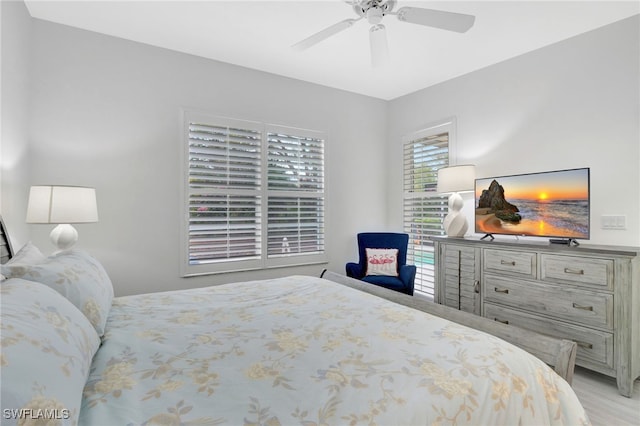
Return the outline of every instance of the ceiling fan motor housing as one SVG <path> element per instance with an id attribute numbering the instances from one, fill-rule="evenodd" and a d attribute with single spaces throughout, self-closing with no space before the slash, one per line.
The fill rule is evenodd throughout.
<path id="1" fill-rule="evenodd" d="M 367 19 L 369 23 L 370 24 L 374 25 L 378 24 L 382 21 L 383 15 L 383 14 L 382 10 L 376 7 L 372 7 L 374 8 L 370 8 L 367 12 Z"/>
<path id="2" fill-rule="evenodd" d="M 374 25 L 380 23 L 385 15 L 393 10 L 397 0 L 358 0 L 352 5 L 355 13 L 362 17 L 366 17 L 370 24 Z"/>

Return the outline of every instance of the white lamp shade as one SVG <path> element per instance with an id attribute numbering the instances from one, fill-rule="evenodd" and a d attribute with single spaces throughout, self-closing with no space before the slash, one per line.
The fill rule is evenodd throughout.
<path id="1" fill-rule="evenodd" d="M 61 224 L 98 222 L 98 218 L 96 197 L 96 193 L 94 188 L 72 186 L 32 186 L 30 190 L 27 211 L 26 223 L 50 223 Z"/>
<path id="2" fill-rule="evenodd" d="M 447 193 L 466 192 L 473 191 L 475 179 L 475 165 L 460 165 L 442 168 L 438 170 L 437 185 L 437 193 Z"/>

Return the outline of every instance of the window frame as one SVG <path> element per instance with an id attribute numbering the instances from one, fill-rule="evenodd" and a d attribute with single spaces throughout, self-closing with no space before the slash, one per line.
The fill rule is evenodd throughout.
<path id="1" fill-rule="evenodd" d="M 286 267 L 302 266 L 327 263 L 326 245 L 327 247 L 327 196 L 326 185 L 327 179 L 326 164 L 327 132 L 295 127 L 271 124 L 264 122 L 232 118 L 211 113 L 187 109 L 181 109 L 180 160 L 181 177 L 180 230 L 180 275 L 185 277 Z M 247 126 L 260 132 L 260 201 L 259 206 L 260 234 L 260 255 L 254 259 L 223 259 L 197 264 L 190 264 L 190 232 L 189 228 L 190 218 L 190 202 L 192 191 L 189 184 L 190 172 L 190 156 L 189 133 L 190 123 L 196 121 L 207 122 L 214 126 L 225 126 L 243 129 Z M 323 193 L 316 196 L 321 198 L 324 206 L 322 219 L 323 251 L 311 254 L 303 253 L 294 253 L 278 256 L 268 257 L 268 196 L 274 192 L 268 189 L 268 134 L 275 132 L 287 132 L 298 137 L 321 138 L 323 149 L 322 167 Z M 306 196 L 302 192 L 299 196 Z M 225 190 L 219 190 L 222 194 Z"/>

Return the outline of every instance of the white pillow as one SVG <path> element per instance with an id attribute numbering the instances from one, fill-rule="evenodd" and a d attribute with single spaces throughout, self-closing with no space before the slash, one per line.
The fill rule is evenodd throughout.
<path id="1" fill-rule="evenodd" d="M 366 248 L 367 266 L 366 271 L 366 275 L 398 276 L 398 265 L 397 261 L 398 253 L 398 249 L 378 249 Z"/>
<path id="2" fill-rule="evenodd" d="M 16 253 L 14 255 L 5 265 L 20 264 L 26 264 L 30 265 L 35 264 L 39 264 L 45 261 L 47 258 L 38 248 L 29 241 Z"/>
<path id="3" fill-rule="evenodd" d="M 4 265 L 0 267 L 2 274 L 9 278 L 20 278 L 41 283 L 57 291 L 64 296 L 80 310 L 94 327 L 99 336 L 103 335 L 108 313 L 114 296 L 113 286 L 106 272 L 100 263 L 86 252 L 76 249 L 59 252 L 49 257 L 43 263 L 28 265 L 24 264 Z"/>
<path id="4" fill-rule="evenodd" d="M 55 291 L 41 284 L 20 279 L 10 279 L 2 283 L 2 296 L 0 301 L 2 313 L 2 382 L 0 399 L 3 416 L 2 425 L 12 425 L 59 424 L 77 425 L 82 399 L 82 393 L 89 374 L 91 362 L 99 346 L 100 341 L 93 327 L 77 308 Z M 35 417 L 44 412 L 53 417 L 46 419 Z M 22 418 L 17 414 L 22 412 Z"/>

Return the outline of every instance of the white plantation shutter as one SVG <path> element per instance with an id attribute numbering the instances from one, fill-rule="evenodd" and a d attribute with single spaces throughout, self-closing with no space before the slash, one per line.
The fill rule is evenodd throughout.
<path id="1" fill-rule="evenodd" d="M 324 140 L 320 135 L 301 130 L 272 127 L 268 135 L 268 159 L 267 163 L 268 189 L 268 236 L 267 253 L 269 257 L 288 256 L 295 254 L 317 254 L 324 253 L 324 225 L 325 221 L 324 190 Z"/>
<path id="2" fill-rule="evenodd" d="M 415 284 L 415 291 L 434 297 L 434 262 L 433 243 L 429 240 L 429 236 L 444 235 L 442 222 L 447 212 L 447 197 L 438 195 L 436 191 L 438 169 L 445 167 L 449 164 L 449 146 L 450 132 L 445 128 L 438 128 L 417 133 L 405 138 L 403 158 L 403 188 L 404 192 L 403 215 L 404 231 L 409 234 L 409 244 L 407 262 L 416 265 L 417 269 Z"/>
<path id="3" fill-rule="evenodd" d="M 261 146 L 262 140 L 260 128 L 250 123 L 209 124 L 205 121 L 191 120 L 188 125 L 189 157 L 188 181 L 189 185 L 189 219 L 188 242 L 189 264 L 193 265 L 230 260 L 259 259 L 261 254 Z"/>
<path id="4" fill-rule="evenodd" d="M 190 263 L 195 264 L 232 259 L 259 258 L 261 248 L 260 225 L 260 218 L 256 214 L 260 209 L 260 197 L 253 196 L 215 195 L 194 194 L 190 196 L 189 239 L 189 249 Z"/>
<path id="5" fill-rule="evenodd" d="M 324 138 L 317 132 L 272 126 L 246 121 L 186 112 L 184 117 L 187 165 L 185 198 L 187 224 L 183 236 L 185 251 L 183 275 L 203 274 L 324 261 Z"/>

